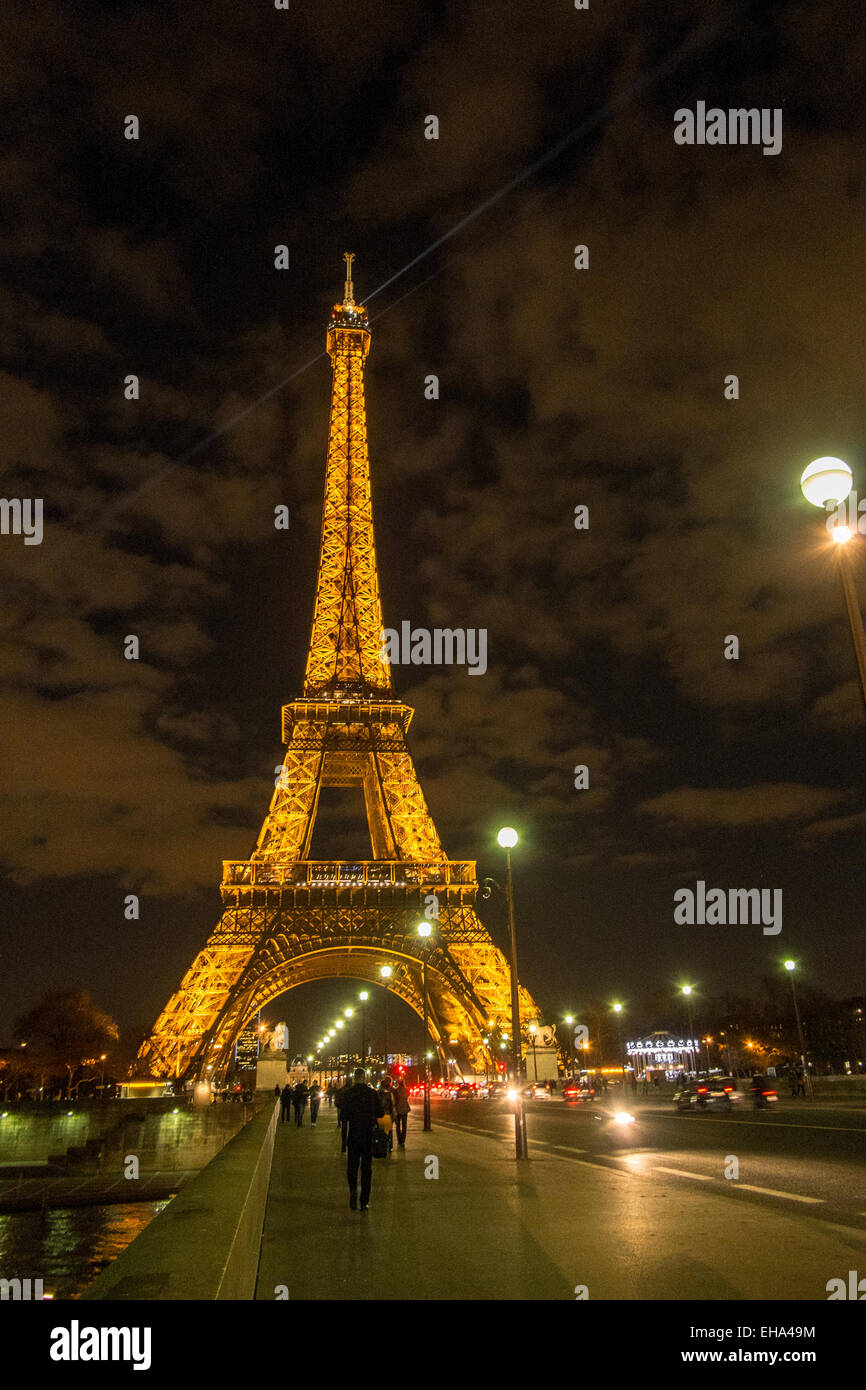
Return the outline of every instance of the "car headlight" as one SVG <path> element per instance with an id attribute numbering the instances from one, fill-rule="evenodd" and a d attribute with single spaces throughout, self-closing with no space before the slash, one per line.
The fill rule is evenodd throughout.
<path id="1" fill-rule="evenodd" d="M 627 1125 L 635 1123 L 635 1118 L 632 1114 L 625 1112 L 619 1112 L 614 1115 L 615 1122 L 622 1125 Z"/>

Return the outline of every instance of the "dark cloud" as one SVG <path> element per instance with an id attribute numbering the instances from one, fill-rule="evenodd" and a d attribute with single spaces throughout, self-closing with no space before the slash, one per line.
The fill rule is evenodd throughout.
<path id="1" fill-rule="evenodd" d="M 418 709 L 410 737 L 442 837 L 452 854 L 488 859 L 501 816 L 520 820 L 529 971 L 538 994 L 589 970 L 598 989 L 664 968 L 648 946 L 670 914 L 667 874 L 704 866 L 746 883 L 753 864 L 779 883 L 803 873 L 803 845 L 855 858 L 863 815 L 862 709 L 832 556 L 796 485 L 800 468 L 818 452 L 847 456 L 866 491 L 861 435 L 864 202 L 860 100 L 866 39 L 855 4 L 801 7 L 708 3 L 698 38 L 691 3 L 571 11 L 563 4 L 444 7 L 339 3 L 280 12 L 217 0 L 201 15 L 127 3 L 15 4 L 2 46 L 5 114 L 0 161 L 9 219 L 0 231 L 0 402 L 7 436 L 2 494 L 45 497 L 43 546 L 0 537 L 1 860 L 15 920 L 29 921 L 25 884 L 130 883 L 156 899 L 198 894 L 196 912 L 166 925 L 161 945 L 180 970 L 216 916 L 220 859 L 248 853 L 267 805 L 279 746 L 279 705 L 299 691 L 311 616 L 329 391 L 323 324 L 339 290 L 341 251 L 356 249 L 356 291 L 363 298 L 457 226 L 463 229 L 374 299 L 367 412 L 386 623 L 487 628 L 488 673 L 394 671 L 398 692 Z M 783 152 L 675 146 L 672 112 L 697 100 L 784 107 Z M 805 934 L 829 888 L 800 880 L 791 929 Z M 116 925 L 106 900 L 89 921 L 106 948 Z M 821 966 L 846 981 L 852 966 L 840 943 Z M 145 1004 L 131 993 L 122 1008 L 156 1012 L 161 980 Z M 576 130 L 583 132 L 527 178 L 518 177 Z M 275 242 L 291 246 L 291 271 L 273 270 Z M 140 141 L 122 139 L 125 114 L 141 117 Z M 290 506 L 290 531 L 274 532 L 274 506 Z M 123 399 L 126 374 L 140 375 L 141 400 Z M 139 662 L 122 658 L 127 633 L 141 639 Z M 425 115 L 440 116 L 440 140 L 423 139 Z M 849 887 L 832 908 L 844 919 L 858 895 Z M 590 790 L 574 790 L 576 764 L 590 767 Z M 572 267 L 577 243 L 589 245 L 589 270 Z M 589 531 L 573 527 L 575 505 L 589 506 Z M 740 400 L 723 398 L 727 374 L 739 376 Z M 439 400 L 424 399 L 424 377 L 439 376 Z M 730 634 L 739 637 L 739 661 L 723 655 Z"/>

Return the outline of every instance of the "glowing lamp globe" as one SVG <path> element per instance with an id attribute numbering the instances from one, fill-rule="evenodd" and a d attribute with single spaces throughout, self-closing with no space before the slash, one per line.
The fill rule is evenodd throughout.
<path id="1" fill-rule="evenodd" d="M 853 482 L 852 469 L 842 460 L 829 455 L 815 460 L 808 465 L 801 476 L 800 485 L 804 496 L 812 505 L 825 509 L 844 500 L 851 490 Z"/>
<path id="2" fill-rule="evenodd" d="M 797 964 L 792 960 L 787 960 L 783 963 L 786 970 L 791 971 L 795 970 Z"/>
<path id="3" fill-rule="evenodd" d="M 518 836 L 516 831 L 510 827 L 504 827 L 498 832 L 497 841 L 501 847 L 509 849 L 515 847 L 518 842 Z"/>
<path id="4" fill-rule="evenodd" d="M 389 965 L 385 965 L 380 968 L 380 977 L 384 979 L 390 978 L 392 974 L 392 969 Z"/>
<path id="5" fill-rule="evenodd" d="M 420 937 L 425 938 L 430 936 L 432 931 L 431 923 L 427 922 L 420 922 L 417 928 L 417 933 Z"/>

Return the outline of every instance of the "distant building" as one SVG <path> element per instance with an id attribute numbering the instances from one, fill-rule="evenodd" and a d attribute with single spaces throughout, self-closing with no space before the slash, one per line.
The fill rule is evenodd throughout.
<path id="1" fill-rule="evenodd" d="M 681 1071 L 691 1072 L 697 1070 L 696 1063 L 700 1055 L 700 1043 L 698 1039 L 678 1037 L 667 1030 L 654 1030 L 641 1038 L 627 1042 L 627 1055 L 637 1077 L 648 1071 L 663 1071 L 671 1080 Z"/>

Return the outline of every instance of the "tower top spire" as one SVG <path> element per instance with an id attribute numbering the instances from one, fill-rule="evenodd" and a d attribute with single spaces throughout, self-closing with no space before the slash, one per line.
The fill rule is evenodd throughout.
<path id="1" fill-rule="evenodd" d="M 355 254 L 346 252 L 343 256 L 346 266 L 346 276 L 344 292 L 344 303 L 350 305 L 354 304 L 354 293 L 352 277 L 352 264 L 355 258 Z"/>

